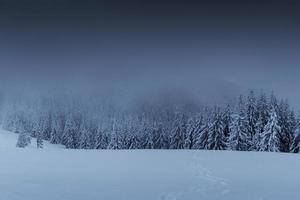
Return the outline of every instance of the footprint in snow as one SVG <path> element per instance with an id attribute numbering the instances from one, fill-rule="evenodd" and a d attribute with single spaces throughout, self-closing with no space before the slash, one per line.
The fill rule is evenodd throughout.
<path id="1" fill-rule="evenodd" d="M 177 199 L 175 195 L 167 194 L 166 195 L 162 195 L 160 198 L 160 200 L 176 200 Z"/>

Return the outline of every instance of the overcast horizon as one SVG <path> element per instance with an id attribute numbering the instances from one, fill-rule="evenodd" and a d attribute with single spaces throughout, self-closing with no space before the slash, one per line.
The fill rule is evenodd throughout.
<path id="1" fill-rule="evenodd" d="M 300 110 L 298 86 L 300 82 L 299 76 L 300 30 L 299 24 L 300 20 L 299 3 L 295 1 L 214 1 L 183 2 L 177 1 L 108 1 L 46 1 L 36 1 L 0 0 L 0 79 L 1 87 L 7 90 L 14 88 L 39 88 L 45 90 L 52 87 L 82 91 L 89 89 L 101 90 L 105 88 L 122 87 L 124 92 L 140 95 L 141 91 L 166 90 L 181 90 L 203 95 L 199 97 L 208 99 L 221 98 L 226 93 L 233 95 L 252 89 L 264 90 L 268 93 L 273 91 L 282 98 L 287 98 L 293 107 Z"/>

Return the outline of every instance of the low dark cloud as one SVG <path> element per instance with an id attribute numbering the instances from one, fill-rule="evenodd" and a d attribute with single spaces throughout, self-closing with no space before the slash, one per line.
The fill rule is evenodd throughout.
<path id="1" fill-rule="evenodd" d="M 209 100 L 220 99 L 227 93 L 233 95 L 251 88 L 273 90 L 283 97 L 288 97 L 294 106 L 298 107 L 299 96 L 297 92 L 299 80 L 300 29 L 298 25 L 300 21 L 299 3 L 295 1 L 179 1 L 68 1 L 34 1 L 0 0 L 0 74 L 2 86 L 8 90 L 12 88 L 49 88 L 59 88 L 82 91 L 92 88 L 96 90 L 113 87 L 122 88 L 123 93 L 139 94 L 143 91 L 166 90 L 171 89 L 189 91 L 202 99 L 207 96 Z"/>

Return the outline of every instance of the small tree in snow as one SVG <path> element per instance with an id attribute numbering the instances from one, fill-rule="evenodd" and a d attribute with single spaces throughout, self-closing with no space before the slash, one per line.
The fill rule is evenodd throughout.
<path id="1" fill-rule="evenodd" d="M 25 148 L 27 146 L 31 143 L 31 138 L 28 132 L 25 131 L 24 128 L 20 127 L 20 129 L 18 130 L 20 130 L 17 142 L 16 147 L 23 148 Z"/>
<path id="2" fill-rule="evenodd" d="M 36 139 L 37 144 L 37 148 L 43 148 L 43 136 L 41 132 L 39 132 Z"/>

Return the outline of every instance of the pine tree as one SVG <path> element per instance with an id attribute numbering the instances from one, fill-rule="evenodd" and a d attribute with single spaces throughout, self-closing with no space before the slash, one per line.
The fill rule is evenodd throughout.
<path id="1" fill-rule="evenodd" d="M 53 144 L 60 144 L 62 142 L 61 139 L 62 132 L 63 132 L 58 120 L 59 119 L 53 119 L 51 127 L 50 138 L 50 143 Z"/>
<path id="2" fill-rule="evenodd" d="M 259 117 L 256 123 L 256 133 L 253 138 L 250 150 L 255 151 L 259 151 L 260 149 L 260 148 L 262 137 L 264 130 L 265 127 L 267 123 L 265 124 L 262 116 L 260 114 Z"/>
<path id="3" fill-rule="evenodd" d="M 195 143 L 193 147 L 193 149 L 208 149 L 208 147 L 209 131 L 210 125 L 209 121 L 207 118 L 206 122 L 204 122 L 204 125 L 202 121 L 197 121 L 195 130 L 196 134 L 196 139 Z"/>
<path id="4" fill-rule="evenodd" d="M 228 139 L 231 131 L 230 128 L 232 127 L 230 127 L 232 120 L 232 113 L 230 105 L 227 105 L 222 117 L 224 119 L 222 119 L 224 127 L 224 135 L 226 139 Z"/>
<path id="5" fill-rule="evenodd" d="M 270 97 L 269 108 L 270 112 L 271 112 L 273 108 L 275 111 L 276 112 L 278 112 L 278 102 L 277 98 L 274 93 L 275 92 L 272 92 Z"/>
<path id="6" fill-rule="evenodd" d="M 79 132 L 80 135 L 79 140 L 79 148 L 82 149 L 90 149 L 92 147 L 90 139 L 90 134 L 88 133 L 90 133 L 87 127 L 86 122 L 83 122 L 81 125 Z"/>
<path id="7" fill-rule="evenodd" d="M 210 125 L 209 130 L 208 144 L 207 146 L 209 150 L 225 150 L 226 148 L 226 139 L 224 135 L 224 127 L 222 119 L 222 115 L 219 108 L 215 108 L 213 120 L 211 126 Z"/>
<path id="8" fill-rule="evenodd" d="M 300 124 L 298 121 L 297 124 L 295 126 L 295 131 L 293 135 L 293 141 L 291 147 L 291 152 L 295 153 L 299 153 L 300 151 Z"/>
<path id="9" fill-rule="evenodd" d="M 268 120 L 270 116 L 270 111 L 269 107 L 265 93 L 262 93 L 259 98 L 257 104 L 257 108 L 258 114 L 261 119 L 260 118 L 261 122 L 261 127 L 258 128 L 260 129 L 256 129 L 258 130 L 256 131 L 263 132 L 264 125 L 265 126 L 268 122 Z"/>
<path id="10" fill-rule="evenodd" d="M 107 148 L 110 149 L 121 149 L 120 138 L 119 140 L 119 135 L 116 130 L 116 119 L 114 119 L 113 122 L 112 130 L 110 135 L 109 138 L 109 142 Z"/>
<path id="11" fill-rule="evenodd" d="M 107 147 L 107 142 L 105 146 L 104 144 L 103 138 L 104 136 L 104 130 L 102 130 L 102 126 L 99 124 L 97 127 L 97 128 L 96 132 L 92 135 L 94 137 L 92 137 L 94 141 L 93 142 L 93 148 L 96 149 L 106 149 Z"/>
<path id="12" fill-rule="evenodd" d="M 293 143 L 295 139 L 296 134 L 297 136 L 297 131 L 300 131 L 298 128 L 299 124 L 299 123 L 296 118 L 295 115 L 294 111 L 292 110 L 289 115 L 288 122 L 288 133 L 290 137 L 290 141 L 289 150 L 288 152 L 291 152 L 293 148 Z"/>
<path id="13" fill-rule="evenodd" d="M 30 144 L 31 142 L 31 138 L 28 132 L 26 132 L 24 128 L 21 126 L 19 129 L 19 134 L 17 142 L 16 147 L 23 148 L 24 148 Z"/>
<path id="14" fill-rule="evenodd" d="M 248 126 L 247 126 L 250 137 L 250 140 L 253 141 L 254 136 L 255 138 L 256 130 L 256 125 L 258 117 L 258 114 L 256 108 L 256 100 L 255 96 L 254 91 L 251 90 L 249 94 L 247 103 L 246 107 Z"/>
<path id="15" fill-rule="evenodd" d="M 155 134 L 154 137 L 154 148 L 157 149 L 167 149 L 169 148 L 168 141 L 168 140 L 164 133 L 163 128 L 163 124 L 160 123 L 156 129 L 155 127 L 154 134 Z"/>
<path id="16" fill-rule="evenodd" d="M 257 102 L 258 119 L 257 119 L 255 128 L 256 132 L 255 136 L 253 138 L 252 146 L 251 150 L 254 150 L 259 151 L 260 149 L 260 144 L 264 130 L 265 127 L 268 122 L 270 115 L 269 105 L 267 101 L 266 95 L 263 93 L 262 92 Z"/>
<path id="17" fill-rule="evenodd" d="M 43 148 L 43 137 L 41 132 L 38 132 L 36 139 L 37 144 L 37 148 Z"/>
<path id="18" fill-rule="evenodd" d="M 249 148 L 249 136 L 245 125 L 247 122 L 243 113 L 238 114 L 240 115 L 235 116 L 235 118 L 231 126 L 231 132 L 229 138 L 229 149 L 232 150 L 243 151 L 247 151 Z"/>
<path id="19" fill-rule="evenodd" d="M 67 147 L 65 148 L 69 148 L 73 149 L 76 148 L 76 128 L 75 124 L 71 118 L 72 117 L 69 117 L 66 122 L 65 127 L 63 134 L 63 144 Z"/>
<path id="20" fill-rule="evenodd" d="M 130 136 L 129 143 L 129 147 L 127 148 L 132 149 L 140 149 L 141 147 L 141 143 L 139 137 L 135 134 L 131 135 Z M 144 148 L 147 149 L 152 149 L 153 147 L 153 143 L 151 139 L 150 138 L 146 138 L 145 143 L 145 144 Z M 151 137 L 150 135 L 149 137 Z"/>
<path id="21" fill-rule="evenodd" d="M 109 144 L 109 136 L 106 130 L 101 130 L 101 129 L 99 126 L 98 128 L 94 138 L 96 140 L 94 144 L 94 149 L 107 149 Z"/>
<path id="22" fill-rule="evenodd" d="M 292 133 L 290 133 L 290 122 L 289 124 L 290 111 L 289 106 L 287 101 L 281 101 L 278 107 L 278 119 L 279 123 L 278 123 L 281 128 L 280 139 L 280 151 L 284 152 L 288 152 L 290 151 L 290 147 L 292 140 Z"/>
<path id="23" fill-rule="evenodd" d="M 184 143 L 184 148 L 187 149 L 192 149 L 194 146 L 196 142 L 196 131 L 197 127 L 193 120 L 190 119 L 188 123 L 188 126 L 186 135 Z"/>
<path id="24" fill-rule="evenodd" d="M 120 148 L 121 146 L 117 133 L 114 131 L 110 134 L 110 138 L 109 143 L 107 148 L 110 149 L 115 149 L 113 150 L 118 149 L 122 149 Z"/>
<path id="25" fill-rule="evenodd" d="M 276 112 L 274 107 L 271 112 L 271 115 L 269 120 L 265 128 L 262 136 L 262 140 L 260 146 L 260 150 L 263 151 L 267 151 L 276 152 L 280 151 L 280 137 L 281 129 L 279 125 L 277 113 Z"/>
<path id="26" fill-rule="evenodd" d="M 187 128 L 186 127 L 186 122 L 185 115 L 181 114 L 177 114 L 174 124 L 173 129 L 171 135 L 171 139 L 170 148 L 173 149 L 183 149 L 184 147 L 184 143 L 186 135 Z"/>

